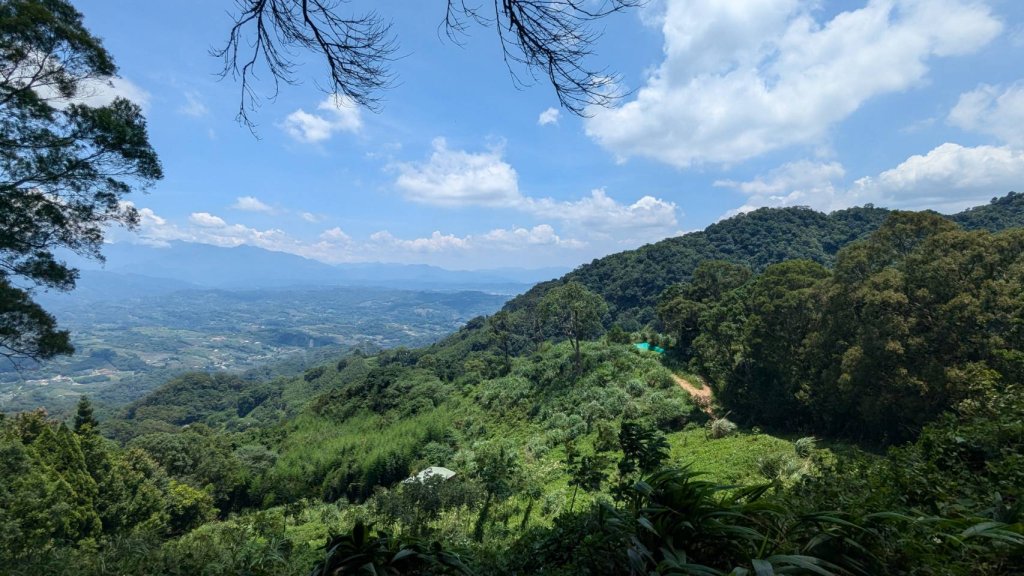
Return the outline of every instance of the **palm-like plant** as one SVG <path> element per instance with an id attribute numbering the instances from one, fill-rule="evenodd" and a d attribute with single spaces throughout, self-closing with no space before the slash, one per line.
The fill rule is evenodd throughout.
<path id="1" fill-rule="evenodd" d="M 637 529 L 629 551 L 631 569 L 637 574 L 712 576 L 727 575 L 817 574 L 823 576 L 867 575 L 874 573 L 877 563 L 869 549 L 859 543 L 858 539 L 874 537 L 874 532 L 848 517 L 836 514 L 798 514 L 785 507 L 762 498 L 770 488 L 771 484 L 744 488 L 722 486 L 700 479 L 699 473 L 683 468 L 661 470 L 637 485 L 642 504 L 637 517 Z"/>
<path id="2" fill-rule="evenodd" d="M 314 569 L 310 576 L 334 576 L 361 575 L 384 576 L 472 575 L 471 571 L 464 565 L 456 554 L 447 551 L 437 542 L 426 544 L 414 540 L 403 542 L 373 528 L 358 520 L 350 532 L 330 537 L 327 543 L 325 560 Z"/>

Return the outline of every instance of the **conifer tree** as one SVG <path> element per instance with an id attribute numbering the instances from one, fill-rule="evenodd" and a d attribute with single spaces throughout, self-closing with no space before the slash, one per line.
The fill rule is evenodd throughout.
<path id="1" fill-rule="evenodd" d="M 94 434 L 99 423 L 95 418 L 92 406 L 87 396 L 82 395 L 77 405 L 76 414 L 74 424 L 74 430 L 76 434 L 84 435 L 89 434 Z"/>

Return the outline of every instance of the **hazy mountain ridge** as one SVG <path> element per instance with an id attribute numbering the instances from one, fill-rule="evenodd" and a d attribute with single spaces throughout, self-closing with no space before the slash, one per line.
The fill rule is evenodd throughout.
<path id="1" fill-rule="evenodd" d="M 80 286 L 90 294 L 97 293 L 89 286 L 108 284 L 125 277 L 148 277 L 157 282 L 162 281 L 182 283 L 198 287 L 230 289 L 234 290 L 304 286 L 371 286 L 420 290 L 481 290 L 512 294 L 523 291 L 534 283 L 565 273 L 565 268 L 526 269 L 509 267 L 485 270 L 449 270 L 433 266 L 384 263 L 351 263 L 332 265 L 292 254 L 243 245 L 229 248 L 204 244 L 175 241 L 164 247 L 125 243 L 107 244 L 104 249 L 105 263 L 73 257 L 69 260 L 83 271 Z"/>

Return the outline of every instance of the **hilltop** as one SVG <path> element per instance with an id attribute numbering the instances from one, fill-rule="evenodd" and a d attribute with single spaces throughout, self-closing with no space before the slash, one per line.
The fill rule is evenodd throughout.
<path id="1" fill-rule="evenodd" d="M 685 234 L 605 257 L 579 267 L 558 279 L 542 283 L 510 301 L 505 309 L 512 311 L 528 306 L 552 286 L 568 281 L 578 281 L 602 296 L 610 306 L 610 319 L 628 329 L 636 329 L 656 319 L 655 308 L 658 297 L 671 285 L 688 281 L 699 263 L 706 260 L 723 260 L 747 266 L 758 272 L 771 264 L 793 259 L 807 259 L 830 267 L 837 252 L 849 243 L 863 238 L 878 228 L 893 211 L 869 205 L 825 214 L 805 207 L 763 208 L 729 218 L 700 231 Z M 981 229 L 992 231 L 1024 226 L 1024 194 L 1012 192 L 1002 197 L 995 198 L 987 205 L 972 208 L 946 217 L 968 230 Z"/>

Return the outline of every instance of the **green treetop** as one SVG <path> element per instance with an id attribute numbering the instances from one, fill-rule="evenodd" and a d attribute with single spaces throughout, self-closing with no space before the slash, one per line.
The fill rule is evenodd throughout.
<path id="1" fill-rule="evenodd" d="M 149 142 L 141 107 L 121 97 L 103 106 L 86 105 L 82 99 L 115 75 L 116 66 L 101 42 L 84 28 L 81 15 L 66 0 L 13 0 L 0 3 L 0 354 L 12 360 L 24 358 L 40 359 L 73 352 L 67 332 L 58 330 L 54 319 L 31 299 L 31 285 L 68 291 L 74 287 L 78 272 L 54 255 L 58 248 L 99 259 L 105 227 L 113 222 L 133 227 L 138 221 L 138 212 L 122 198 L 133 190 L 146 187 L 162 177 L 161 165 Z"/>

